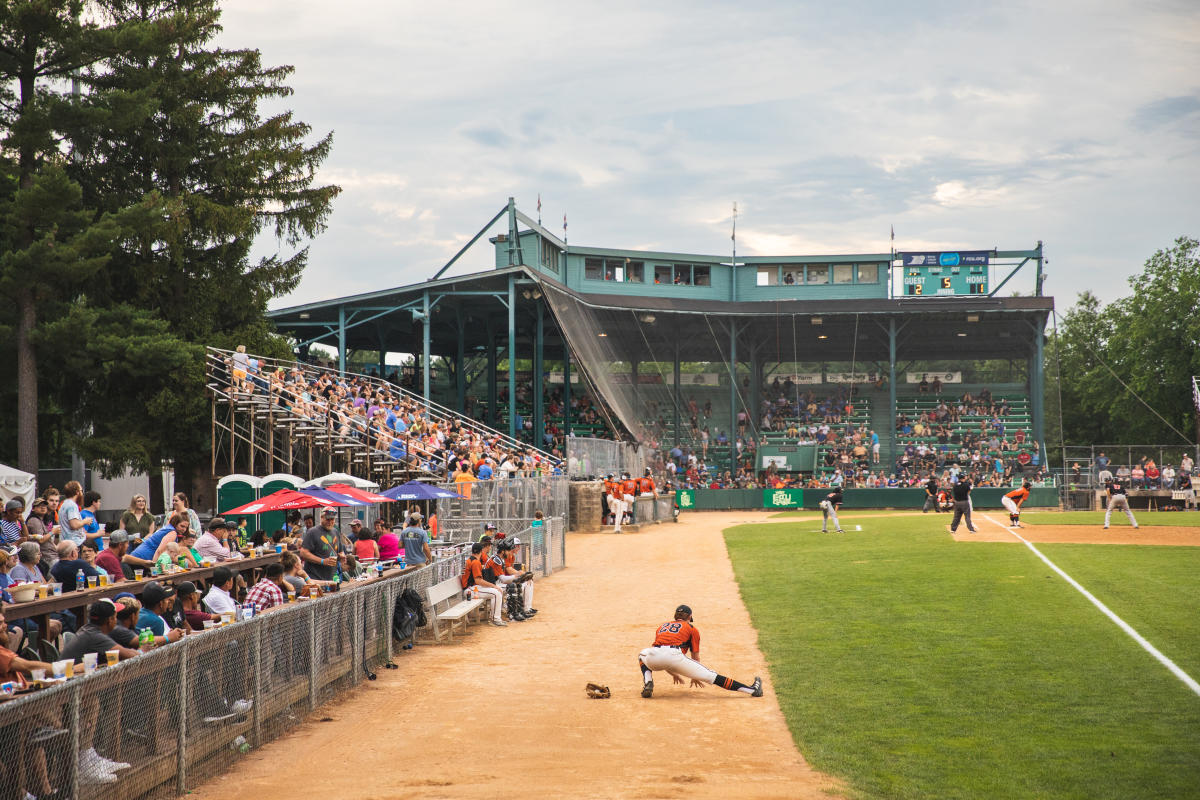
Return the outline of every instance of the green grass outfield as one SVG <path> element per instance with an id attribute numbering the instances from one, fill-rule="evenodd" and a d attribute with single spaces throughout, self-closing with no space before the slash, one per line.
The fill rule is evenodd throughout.
<path id="1" fill-rule="evenodd" d="M 770 666 L 770 678 L 797 744 L 815 768 L 844 779 L 858 798 L 1194 798 L 1200 794 L 1200 698 L 1020 543 L 955 543 L 945 532 L 943 518 L 916 517 L 863 519 L 864 531 L 840 535 L 809 533 L 806 523 L 746 525 L 726 530 L 726 540 L 740 587 Z M 1057 544 L 1037 547 L 1193 677 L 1200 680 L 1200 548 Z"/>
<path id="2" fill-rule="evenodd" d="M 1075 512 L 1022 512 L 1021 517 L 1022 524 L 1072 525 L 1103 526 L 1105 511 L 1077 511 Z M 1200 513 L 1188 511 L 1184 512 L 1140 511 L 1135 509 L 1133 513 L 1140 526 L 1149 526 L 1200 527 Z M 1113 514 L 1111 524 L 1114 528 L 1118 526 L 1129 527 L 1128 519 L 1122 511 L 1116 510 Z M 1007 519 L 1007 512 L 1001 509 L 995 512 Z"/>

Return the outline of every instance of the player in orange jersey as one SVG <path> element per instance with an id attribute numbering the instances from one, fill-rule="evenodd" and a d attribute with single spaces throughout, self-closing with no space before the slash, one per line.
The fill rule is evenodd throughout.
<path id="1" fill-rule="evenodd" d="M 755 697 L 763 696 L 761 677 L 756 676 L 752 684 L 748 685 L 718 674 L 696 660 L 699 656 L 700 634 L 695 626 L 691 609 L 686 605 L 679 605 L 675 611 L 674 618 L 658 627 L 653 645 L 639 652 L 639 661 L 644 683 L 641 697 L 650 698 L 653 692 L 653 670 L 668 671 L 676 684 L 682 684 L 684 677 L 690 678 L 692 687 L 713 684 L 728 690 L 743 692 Z"/>
<path id="2" fill-rule="evenodd" d="M 1021 487 L 1006 494 L 1002 497 L 1001 501 L 1004 507 L 1008 510 L 1010 518 L 1010 527 L 1017 528 L 1023 527 L 1019 524 L 1020 508 L 1024 501 L 1029 497 L 1031 484 L 1027 479 Z"/>

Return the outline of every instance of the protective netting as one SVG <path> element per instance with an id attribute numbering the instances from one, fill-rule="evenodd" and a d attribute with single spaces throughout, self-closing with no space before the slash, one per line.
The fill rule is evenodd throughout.
<path id="1" fill-rule="evenodd" d="M 175 798 L 213 776 L 229 773 L 248 752 L 298 726 L 310 712 L 354 686 L 391 659 L 400 642 L 393 642 L 392 618 L 396 600 L 405 589 L 412 588 L 424 598 L 430 585 L 460 574 L 465 556 L 460 548 L 439 546 L 440 558 L 428 568 L 378 581 L 349 585 L 341 591 L 277 608 L 247 621 L 183 638 L 178 642 L 84 676 L 0 703 L 0 800 L 45 796 L 57 788 L 59 797 Z M 522 554 L 544 574 L 566 564 L 562 519 L 548 522 L 545 535 L 531 537 Z"/>

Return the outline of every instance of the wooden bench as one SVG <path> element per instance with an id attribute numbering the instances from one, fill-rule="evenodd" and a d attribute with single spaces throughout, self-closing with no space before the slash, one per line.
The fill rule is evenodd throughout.
<path id="1" fill-rule="evenodd" d="M 426 591 L 435 641 L 441 641 L 441 632 L 439 622 L 449 622 L 447 629 L 452 640 L 455 624 L 465 624 L 470 613 L 482 606 L 485 601 L 478 598 L 466 600 L 462 599 L 462 589 L 458 577 L 453 577 L 429 587 Z"/>

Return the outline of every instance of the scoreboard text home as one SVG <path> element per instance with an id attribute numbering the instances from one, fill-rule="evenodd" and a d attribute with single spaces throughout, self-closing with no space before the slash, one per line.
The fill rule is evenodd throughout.
<path id="1" fill-rule="evenodd" d="M 989 265 L 992 251 L 960 251 L 956 252 L 906 252 L 896 254 L 902 260 L 904 292 L 905 296 L 935 296 L 986 295 L 989 290 Z"/>

